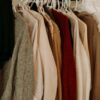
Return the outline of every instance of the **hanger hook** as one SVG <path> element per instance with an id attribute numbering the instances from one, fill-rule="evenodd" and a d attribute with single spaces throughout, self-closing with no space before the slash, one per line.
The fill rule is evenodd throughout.
<path id="1" fill-rule="evenodd" d="M 57 1 L 58 5 L 58 9 L 60 9 L 60 2 L 61 1 L 57 0 L 58 2 Z"/>
<path id="2" fill-rule="evenodd" d="M 71 7 L 71 0 L 68 0 L 68 9 L 72 8 Z"/>
<path id="3" fill-rule="evenodd" d="M 63 10 L 64 4 L 64 0 L 62 0 L 61 3 L 61 7 Z"/>
<path id="4" fill-rule="evenodd" d="M 76 11 L 78 7 L 78 0 L 76 0 L 75 6 L 74 10 Z"/>

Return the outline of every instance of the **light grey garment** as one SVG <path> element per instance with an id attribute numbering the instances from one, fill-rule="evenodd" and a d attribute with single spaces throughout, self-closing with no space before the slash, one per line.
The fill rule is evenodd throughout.
<path id="1" fill-rule="evenodd" d="M 25 24 L 19 16 L 20 15 L 17 15 L 15 21 L 15 46 L 14 50 L 13 55 L 9 62 L 8 61 L 4 68 L 4 79 L 3 94 L 1 98 L 0 99 L 1 100 L 33 100 L 34 78 L 33 61 L 33 57 L 32 53 L 33 53 L 32 49 L 32 45 L 30 41 L 29 35 L 26 27 Z"/>

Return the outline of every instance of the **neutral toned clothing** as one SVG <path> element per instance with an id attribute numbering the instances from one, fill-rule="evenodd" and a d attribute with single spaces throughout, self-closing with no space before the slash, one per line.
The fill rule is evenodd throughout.
<path id="1" fill-rule="evenodd" d="M 88 39 L 87 26 L 83 21 L 78 18 L 79 30 L 80 39 L 81 39 L 83 45 L 88 56 L 88 59 L 90 60 L 89 50 L 88 43 Z M 90 62 L 91 61 L 89 61 L 89 62 Z"/>
<path id="2" fill-rule="evenodd" d="M 34 73 L 33 64 L 32 47 L 32 45 L 30 41 L 29 34 L 27 30 L 27 28 L 18 13 L 16 15 L 16 21 L 15 19 L 16 24 L 14 25 L 16 25 L 15 30 L 16 28 L 15 34 L 16 32 L 15 37 L 15 46 L 14 50 L 13 55 L 10 61 L 5 64 L 4 71 L 4 80 L 3 78 L 4 83 L 3 88 L 4 88 L 3 90 L 3 94 L 1 98 L 1 100 L 32 100 L 33 98 L 33 94 L 32 90 L 33 91 L 34 82 L 33 71 Z"/>
<path id="3" fill-rule="evenodd" d="M 94 65 L 93 76 L 94 74 L 93 79 L 93 84 L 91 96 L 92 99 L 90 100 L 99 100 L 100 98 L 100 33 L 96 34 L 94 36 L 94 45 L 93 43 L 94 52 L 95 66 Z"/>
<path id="4" fill-rule="evenodd" d="M 45 25 L 48 27 L 45 27 L 49 29 L 47 29 L 48 31 L 48 38 L 51 38 L 49 40 L 51 47 L 55 60 L 57 68 L 58 83 L 58 87 L 56 100 L 62 100 L 62 93 L 61 78 L 61 44 L 60 31 L 58 27 L 54 21 L 47 15 L 49 14 L 47 14 L 43 12 L 44 13 L 41 12 L 43 16 L 45 21 Z"/>
<path id="5" fill-rule="evenodd" d="M 92 70 L 91 68 L 92 72 L 92 79 L 93 79 L 93 75 L 94 67 L 93 69 L 94 63 L 94 61 L 95 57 L 94 59 L 93 46 L 93 42 L 94 38 L 93 40 L 94 34 L 98 34 L 98 30 L 96 24 L 96 22 L 93 18 L 91 14 L 90 16 L 90 14 L 86 12 L 81 12 L 83 13 L 78 14 L 78 17 L 82 20 L 87 24 L 87 28 L 88 30 L 87 29 L 88 33 L 88 38 L 89 50 L 91 63 Z M 94 23 L 95 23 L 95 24 L 94 25 Z M 94 80 L 92 80 L 92 81 L 93 81 Z"/>
<path id="6" fill-rule="evenodd" d="M 87 39 L 87 28 L 86 24 L 79 19 L 78 18 L 79 28 L 79 32 L 80 38 L 85 49 L 86 53 L 87 56 L 86 56 L 88 60 L 88 64 L 87 62 L 88 66 L 86 66 L 85 71 L 87 72 L 89 73 L 84 73 L 86 76 L 85 76 L 83 81 L 85 82 L 83 88 L 83 100 L 89 100 L 91 87 L 91 72 L 90 60 L 89 51 Z M 88 77 L 87 79 L 85 78 Z M 90 79 L 88 79 L 89 77 Z M 85 62 L 84 61 L 84 63 L 85 63 Z M 86 71 L 86 70 L 87 70 L 88 71 Z M 88 74 L 89 74 L 90 75 L 88 75 Z M 88 82 L 88 80 L 89 80 L 89 81 Z M 87 74 L 87 75 L 86 75 L 86 74 Z"/>
<path id="7" fill-rule="evenodd" d="M 28 30 L 30 34 L 30 38 L 33 48 L 33 60 L 34 74 L 34 87 L 33 96 L 33 100 L 41 100 L 43 95 L 43 79 L 42 68 L 42 64 L 41 59 L 38 48 L 38 37 L 39 31 L 38 33 L 39 25 L 39 21 L 30 14 L 30 13 L 25 6 L 21 6 L 25 9 L 19 10 L 20 14 L 21 12 L 22 18 L 27 26 Z"/>
<path id="8" fill-rule="evenodd" d="M 55 42 L 54 40 L 55 52 L 55 59 L 57 67 L 58 77 L 58 84 L 57 93 L 56 100 L 62 100 L 62 90 L 61 77 L 61 67 L 62 61 L 61 48 L 61 41 L 60 32 L 58 27 L 54 21 L 52 21 L 53 25 L 53 33 L 56 33 L 54 34 L 54 38 Z"/>
<path id="9" fill-rule="evenodd" d="M 43 90 L 44 88 L 43 93 L 43 98 L 41 99 L 46 100 L 55 100 L 57 91 L 57 69 L 56 65 L 52 52 L 49 42 L 49 40 L 47 34 L 45 25 L 43 17 L 38 13 L 34 11 L 30 10 L 27 11 L 29 11 L 31 15 L 37 19 L 38 19 L 39 23 L 39 27 L 38 32 L 39 30 L 38 36 L 36 37 L 38 40 L 38 48 L 41 59 L 42 64 L 43 82 L 44 86 Z"/>
<path id="10" fill-rule="evenodd" d="M 86 40 L 84 40 L 84 42 L 81 40 L 82 38 L 80 38 L 80 43 L 81 43 L 81 46 L 80 46 L 80 56 L 82 57 L 80 58 L 82 62 L 81 63 L 82 64 L 82 74 L 83 74 L 83 98 L 82 98 L 83 100 L 89 100 L 89 96 L 90 96 L 90 90 L 91 90 L 91 70 L 90 70 L 90 59 L 88 53 L 87 41 Z M 79 36 L 81 34 L 81 32 L 80 32 L 80 26 L 79 26 Z M 76 17 L 77 18 L 74 13 L 72 13 L 73 17 Z M 85 39 L 86 37 L 84 37 Z M 84 42 L 86 42 L 85 44 Z M 82 33 L 85 34 L 85 33 Z M 80 25 L 80 24 L 79 24 Z M 83 48 L 83 49 L 82 49 Z M 87 48 L 87 49 L 86 48 Z M 82 53 L 82 54 L 81 54 Z"/>
<path id="11" fill-rule="evenodd" d="M 55 22 L 56 22 L 60 30 L 61 39 L 62 53 L 62 61 L 61 72 L 62 88 L 62 100 L 77 100 L 76 95 L 76 90 L 77 92 L 76 87 L 76 68 L 74 58 L 72 47 L 70 33 L 69 29 L 70 29 L 69 25 L 69 21 L 67 17 L 68 16 L 63 15 L 63 14 L 56 11 L 52 9 L 52 11 L 51 9 L 54 19 L 55 17 Z M 61 19 L 63 20 L 60 20 Z"/>
<path id="12" fill-rule="evenodd" d="M 93 14 L 92 15 L 94 18 L 96 22 L 96 26 L 98 27 L 98 31 L 100 32 L 100 12 L 97 12 L 96 14 L 96 12 Z M 99 4 L 100 4 L 100 3 L 99 2 Z M 100 6 L 99 5 L 99 7 L 100 7 Z"/>
<path id="13" fill-rule="evenodd" d="M 100 84 L 100 77 L 99 79 L 100 74 L 99 76 L 100 72 L 100 66 L 99 68 L 100 64 L 99 58 L 100 60 L 100 54 L 99 49 L 100 51 L 100 44 L 99 46 L 100 42 L 100 34 L 98 29 L 98 25 L 94 17 L 95 16 L 93 16 L 90 14 L 86 12 L 81 12 L 83 13 L 78 14 L 79 18 L 80 18 L 87 24 L 88 30 L 88 39 L 89 47 L 91 62 L 91 66 L 92 80 L 92 89 L 91 93 L 90 100 L 99 100 L 100 98 L 100 86 L 99 82 Z"/>
<path id="14" fill-rule="evenodd" d="M 71 29 L 73 40 L 74 46 L 73 44 L 74 50 L 74 54 L 76 62 L 76 66 L 77 80 L 77 99 L 80 100 L 88 100 L 89 98 L 89 94 L 91 86 L 91 78 L 90 67 L 90 63 L 87 53 L 80 37 L 79 26 L 78 18 L 75 16 L 76 15 L 72 13 L 74 12 L 69 12 L 64 14 L 69 17 L 68 18 L 70 19 L 71 23 Z"/>

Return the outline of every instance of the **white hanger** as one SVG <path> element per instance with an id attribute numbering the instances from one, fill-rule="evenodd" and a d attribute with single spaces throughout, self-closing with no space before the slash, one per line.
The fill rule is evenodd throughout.
<path id="1" fill-rule="evenodd" d="M 47 0 L 47 7 L 50 8 L 52 7 L 52 3 L 50 6 L 49 3 L 53 1 L 51 0 Z"/>
<path id="2" fill-rule="evenodd" d="M 61 9 L 64 10 L 64 0 L 62 0 L 61 3 Z"/>
<path id="3" fill-rule="evenodd" d="M 63 6 L 65 9 L 66 11 L 67 9 L 67 5 L 69 7 L 70 6 L 69 2 L 70 4 L 69 0 L 63 0 Z"/>
<path id="4" fill-rule="evenodd" d="M 68 5 L 68 0 L 65 0 L 64 5 L 64 10 L 67 11 L 68 11 L 67 6 L 68 6 L 67 3 Z"/>
<path id="5" fill-rule="evenodd" d="M 36 4 L 36 0 L 32 0 L 32 5 L 31 3 L 30 9 L 32 7 L 35 2 Z"/>
<path id="6" fill-rule="evenodd" d="M 65 10 L 68 12 L 71 11 L 71 0 L 65 0 L 66 4 L 66 6 L 69 6 L 67 7 L 66 8 Z M 67 9 L 67 8 L 68 8 L 68 9 Z"/>
<path id="7" fill-rule="evenodd" d="M 48 0 L 44 0 L 44 4 L 47 4 Z"/>
<path id="8" fill-rule="evenodd" d="M 50 8 L 53 8 L 53 2 L 54 4 L 53 0 L 51 0 L 51 4 Z"/>
<path id="9" fill-rule="evenodd" d="M 60 9 L 60 4 L 59 0 L 57 0 L 58 9 Z"/>
<path id="10" fill-rule="evenodd" d="M 45 6 L 49 7 L 49 0 L 47 0 L 47 5 Z"/>
<path id="11" fill-rule="evenodd" d="M 47 7 L 52 8 L 56 8 L 56 5 L 59 4 L 59 0 L 47 0 Z M 51 5 L 48 4 L 51 2 Z"/>
<path id="12" fill-rule="evenodd" d="M 67 0 L 63 0 L 63 6 L 62 4 L 63 8 L 61 8 L 65 11 L 67 11 L 67 2 L 68 4 Z"/>
<path id="13" fill-rule="evenodd" d="M 44 0 L 40 0 L 39 3 L 39 7 L 38 5 L 39 10 L 38 8 L 39 12 L 41 12 L 42 14 L 46 14 L 45 13 L 43 6 L 45 3 L 45 1 Z M 47 0 L 47 4 L 48 6 L 48 2 Z"/>
<path id="14" fill-rule="evenodd" d="M 78 5 L 78 0 L 76 0 L 75 6 L 74 10 L 77 11 Z"/>
<path id="15" fill-rule="evenodd" d="M 30 2 L 31 1 L 33 0 L 21 0 L 23 4 L 26 4 Z"/>
<path id="16" fill-rule="evenodd" d="M 32 0 L 20 0 L 20 3 L 18 4 L 25 5 L 26 5 L 30 2 L 32 2 Z"/>
<path id="17" fill-rule="evenodd" d="M 52 7 L 55 8 L 56 8 L 57 1 L 56 0 L 52 0 Z"/>

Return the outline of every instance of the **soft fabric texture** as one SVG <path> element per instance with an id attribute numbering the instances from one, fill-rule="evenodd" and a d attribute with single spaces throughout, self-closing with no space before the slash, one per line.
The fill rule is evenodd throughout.
<path id="1" fill-rule="evenodd" d="M 78 18 L 79 30 L 79 32 L 80 38 L 84 47 L 88 57 L 89 61 L 90 61 L 89 49 L 88 44 L 88 39 L 87 26 L 83 21 Z"/>
<path id="2" fill-rule="evenodd" d="M 76 82 L 76 68 L 74 58 L 72 47 L 70 34 L 69 29 L 70 29 L 69 25 L 69 21 L 67 17 L 61 13 L 58 12 L 54 10 L 52 10 L 53 15 L 58 26 L 60 30 L 61 39 L 62 51 L 62 62 L 61 73 L 62 77 L 61 75 L 62 85 L 62 100 L 77 100 L 76 93 L 77 89 L 76 91 L 76 85 L 77 87 Z M 60 20 L 61 19 L 63 20 Z"/>
<path id="3" fill-rule="evenodd" d="M 90 100 L 99 100 L 100 98 L 100 83 L 99 85 L 100 81 L 100 77 L 99 79 L 100 73 L 100 66 L 99 68 L 100 64 L 100 51 L 99 53 L 100 49 L 100 44 L 99 46 L 100 42 L 100 34 L 98 28 L 98 24 L 93 15 L 90 14 L 86 12 L 81 12 L 83 13 L 78 14 L 79 18 L 84 21 L 87 25 L 88 29 L 88 39 L 89 47 L 91 62 L 91 66 L 92 80 L 92 89 L 91 93 Z"/>
<path id="4" fill-rule="evenodd" d="M 89 55 L 88 41 L 87 41 L 87 27 L 84 22 L 82 22 L 80 19 L 78 19 L 78 23 L 79 23 L 79 35 L 80 35 L 80 38 L 85 49 L 85 52 L 86 52 L 86 56 L 88 60 L 87 61 L 88 61 L 87 66 L 85 67 L 85 73 L 83 75 L 86 75 L 84 78 L 83 81 L 84 82 L 84 86 L 83 86 L 83 100 L 89 100 L 89 97 L 90 97 L 90 90 L 91 90 L 91 66 L 90 66 L 90 56 Z M 84 64 L 86 63 L 84 62 Z M 88 77 L 87 79 L 86 77 Z M 85 66 L 85 65 L 84 65 Z M 89 78 L 89 79 L 88 79 Z"/>
<path id="5" fill-rule="evenodd" d="M 90 65 L 90 61 L 88 55 L 82 42 L 83 42 L 82 39 L 83 41 L 82 37 L 80 37 L 81 35 L 79 29 L 79 23 L 78 19 L 73 12 L 67 12 L 69 13 L 62 12 L 70 19 L 71 23 L 71 29 L 73 41 L 74 45 L 73 43 L 74 54 L 76 65 L 77 81 L 77 99 L 80 100 L 87 100 L 89 99 L 89 95 L 91 86 L 91 78 Z"/>
<path id="6" fill-rule="evenodd" d="M 32 47 L 33 53 L 33 59 L 34 73 L 34 79 L 35 77 L 34 82 L 34 87 L 33 96 L 33 100 L 41 100 L 43 96 L 43 76 L 42 65 L 41 58 L 38 48 L 38 40 L 39 30 L 38 32 L 39 28 L 39 24 L 40 24 L 37 18 L 35 17 L 34 16 L 34 15 L 29 12 L 29 9 L 25 8 L 27 7 L 21 6 L 24 7 L 24 10 L 20 10 L 20 14 L 21 12 L 23 16 L 22 16 L 28 28 L 28 30 L 30 34 L 30 39 L 32 43 L 33 49 Z"/>
<path id="7" fill-rule="evenodd" d="M 39 23 L 38 34 L 35 35 L 38 35 L 34 38 L 37 39 L 37 45 L 38 47 L 36 48 L 40 57 L 39 59 L 37 57 L 37 62 L 41 63 L 42 70 L 43 76 L 43 85 L 44 83 L 43 90 L 43 95 L 42 99 L 45 100 L 55 100 L 57 91 L 57 70 L 56 63 L 54 59 L 54 58 L 49 42 L 48 36 L 47 34 L 45 25 L 43 17 L 38 13 L 34 11 L 30 10 L 27 11 L 29 11 L 31 15 L 37 19 Z M 40 58 L 41 62 L 39 62 L 39 60 Z M 38 97 L 38 94 L 37 95 Z"/>
<path id="8" fill-rule="evenodd" d="M 47 29 L 48 37 L 50 44 L 53 54 L 53 56 L 54 56 L 57 68 L 58 83 L 58 88 L 57 86 L 58 91 L 57 89 L 57 95 L 56 100 L 62 100 L 62 93 L 61 78 L 61 41 L 60 32 L 58 27 L 54 21 L 49 17 L 47 13 L 41 12 L 42 16 L 43 15 L 45 22 L 46 27 Z"/>
<path id="9" fill-rule="evenodd" d="M 97 34 L 98 33 L 98 29 L 96 25 L 96 21 L 94 19 L 92 15 L 86 12 L 82 12 L 79 14 L 77 14 L 78 17 L 86 23 L 87 27 L 88 31 L 87 29 L 88 35 L 88 39 L 89 51 L 91 64 L 92 69 L 91 67 L 92 73 L 93 73 L 94 69 L 93 71 L 94 67 L 93 69 L 94 63 L 94 61 L 95 57 L 94 59 L 93 47 L 93 43 L 94 39 L 93 41 L 94 34 Z M 92 75 L 92 80 L 93 78 L 93 74 Z M 95 24 L 94 25 L 94 23 L 95 23 Z"/>
<path id="10" fill-rule="evenodd" d="M 33 92 L 34 80 L 34 76 L 33 71 L 34 73 L 33 64 L 32 47 L 32 45 L 30 41 L 29 32 L 27 30 L 27 26 L 26 28 L 25 24 L 19 16 L 20 15 L 16 14 L 16 18 L 15 23 L 16 21 L 16 25 L 15 30 L 16 28 L 15 35 L 15 46 L 12 58 L 5 64 L 4 69 L 3 82 L 4 80 L 3 88 L 3 92 L 1 97 L 0 98 L 2 100 L 33 100 Z"/>
<path id="11" fill-rule="evenodd" d="M 85 100 L 89 100 L 90 93 L 91 87 L 91 71 L 90 66 L 91 68 L 90 64 L 90 60 L 88 52 L 87 41 L 83 39 L 85 38 L 83 37 L 84 38 L 80 37 L 79 38 L 80 38 L 79 43 L 80 41 L 79 55 L 76 56 L 80 56 L 81 61 L 80 59 L 82 66 L 81 64 L 82 72 L 82 78 L 83 86 L 82 84 L 83 90 L 83 95 L 82 99 Z M 79 34 L 81 37 L 82 34 L 80 30 L 81 30 L 80 27 L 80 26 L 79 27 Z M 78 20 L 77 18 L 73 12 L 72 15 L 72 16 Z M 78 22 L 78 26 L 79 25 L 81 25 L 79 23 L 81 23 L 79 20 Z M 78 37 L 77 37 L 76 41 L 78 42 L 77 39 L 78 41 Z M 87 33 L 82 33 L 85 34 Z M 77 61 L 79 60 L 78 58 Z M 77 45 L 78 47 L 78 44 Z M 78 51 L 78 48 L 77 49 Z"/>
<path id="12" fill-rule="evenodd" d="M 100 32 L 100 9 L 99 12 L 96 13 L 96 12 L 93 14 L 92 15 L 94 18 L 96 22 L 96 26 L 98 27 L 98 31 Z M 99 2 L 99 4 L 100 4 L 100 3 Z M 100 7 L 100 6 L 99 5 L 99 7 Z"/>
<path id="13" fill-rule="evenodd" d="M 8 1 L 4 0 L 1 0 L 0 3 L 0 13 L 1 11 L 0 16 L 0 68 L 2 68 L 2 66 L 5 62 L 9 60 L 12 55 L 14 46 L 14 27 L 15 29 L 14 24 L 14 17 L 12 9 L 12 4 L 11 0 L 6 0 Z"/>

